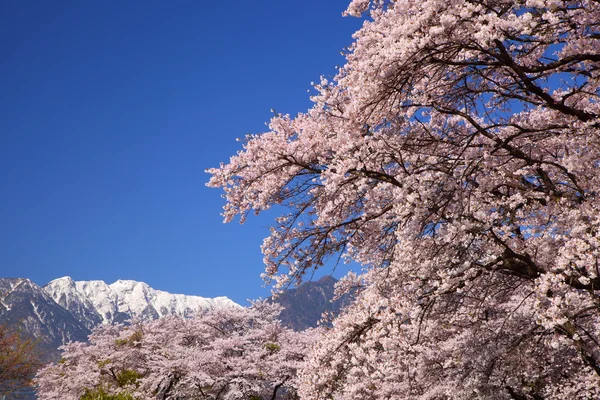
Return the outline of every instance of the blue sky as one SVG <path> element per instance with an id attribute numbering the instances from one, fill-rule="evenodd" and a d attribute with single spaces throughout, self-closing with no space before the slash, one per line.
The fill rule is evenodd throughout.
<path id="1" fill-rule="evenodd" d="M 343 61 L 339 51 L 351 43 L 351 35 L 360 25 L 360 21 L 340 16 L 348 2 L 340 0 L 232 1 L 55 1 L 6 0 L 0 6 L 0 85 L 0 181 L 2 186 L 0 208 L 0 277 L 28 277 L 40 285 L 67 274 L 77 280 L 101 279 L 110 283 L 120 278 L 144 281 L 157 289 L 209 297 L 225 295 L 239 302 L 269 294 L 259 276 L 263 269 L 260 245 L 273 216 L 251 218 L 245 225 L 221 223 L 221 191 L 204 187 L 208 177 L 204 170 L 225 161 L 241 147 L 235 138 L 264 131 L 272 109 L 293 115 L 310 107 L 307 91 L 321 74 L 331 76 Z"/>

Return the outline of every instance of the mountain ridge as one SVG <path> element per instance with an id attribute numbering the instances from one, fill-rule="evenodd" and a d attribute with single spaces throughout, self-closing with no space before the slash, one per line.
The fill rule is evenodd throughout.
<path id="1" fill-rule="evenodd" d="M 146 320 L 153 319 L 168 315 L 187 316 L 202 310 L 225 307 L 242 307 L 226 297 L 207 298 L 169 293 L 151 288 L 147 283 L 128 280 L 120 280 L 109 285 L 102 281 L 75 281 L 69 277 L 63 277 L 54 280 L 42 287 L 27 278 L 0 278 L 0 322 L 14 327 L 29 336 L 39 340 L 41 348 L 49 353 L 49 358 L 53 358 L 57 353 L 57 348 L 71 341 L 86 341 L 88 336 L 95 327 L 102 324 L 122 323 L 135 318 Z"/>
<path id="2" fill-rule="evenodd" d="M 176 294 L 154 289 L 144 282 L 129 280 L 118 280 L 110 285 L 101 280 L 75 281 L 69 277 L 62 277 L 51 281 L 42 288 L 59 304 L 76 315 L 86 319 L 89 326 L 98 326 L 98 321 L 103 324 L 119 323 L 133 318 L 154 319 L 168 315 L 187 317 L 197 311 L 202 310 L 225 307 L 241 307 L 236 303 L 224 296 L 209 298 L 199 296 Z"/>
<path id="3" fill-rule="evenodd" d="M 0 321 L 8 325 L 18 327 L 23 332 L 40 341 L 40 346 L 46 350 L 53 351 L 59 346 L 69 341 L 77 341 L 86 340 L 90 332 L 84 325 L 67 310 L 59 305 L 39 286 L 26 278 L 0 278 Z"/>

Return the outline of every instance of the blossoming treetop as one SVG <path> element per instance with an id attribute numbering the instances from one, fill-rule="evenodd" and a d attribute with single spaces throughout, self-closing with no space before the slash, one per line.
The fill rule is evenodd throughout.
<path id="1" fill-rule="evenodd" d="M 244 148 L 227 163 L 211 170 L 210 186 L 224 188 L 227 202 L 223 213 L 227 221 L 280 204 L 287 207 L 263 245 L 267 279 L 275 278 L 279 286 L 301 280 L 306 271 L 323 265 L 328 257 L 340 254 L 367 267 L 362 275 L 348 277 L 346 284 L 363 286 L 356 302 L 336 322 L 327 340 L 321 341 L 303 380 L 306 398 L 381 398 L 434 399 L 457 398 L 539 399 L 590 398 L 599 397 L 600 353 L 599 287 L 600 219 L 598 192 L 600 180 L 599 70 L 600 66 L 600 3 L 593 1 L 533 0 L 416 1 L 354 0 L 346 12 L 351 15 L 370 14 L 347 54 L 347 62 L 332 81 L 320 80 L 311 110 L 293 117 L 278 114 L 271 120 L 268 132 L 247 137 Z"/>

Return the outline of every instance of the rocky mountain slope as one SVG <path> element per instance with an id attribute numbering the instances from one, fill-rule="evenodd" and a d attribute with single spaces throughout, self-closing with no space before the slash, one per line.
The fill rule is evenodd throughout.
<path id="1" fill-rule="evenodd" d="M 46 350 L 52 351 L 68 341 L 81 341 L 86 340 L 90 330 L 67 310 L 59 305 L 39 286 L 27 279 L 19 278 L 0 278 L 0 322 L 17 327 L 26 333 L 40 341 L 40 345 Z"/>
<path id="2" fill-rule="evenodd" d="M 284 325 L 296 330 L 302 330 L 311 327 L 316 327 L 324 312 L 329 313 L 333 315 L 337 315 L 341 309 L 351 302 L 351 297 L 347 295 L 335 301 L 331 301 L 334 297 L 334 288 L 337 280 L 330 276 L 326 276 L 318 280 L 306 282 L 296 288 L 287 290 L 274 299 L 270 300 L 282 305 L 284 309 L 280 315 L 281 320 Z"/>

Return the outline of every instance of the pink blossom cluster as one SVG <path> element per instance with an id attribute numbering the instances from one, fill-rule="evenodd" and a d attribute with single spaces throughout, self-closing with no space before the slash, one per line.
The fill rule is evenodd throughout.
<path id="1" fill-rule="evenodd" d="M 96 329 L 90 337 L 89 343 L 70 343 L 62 348 L 62 359 L 56 364 L 48 365 L 38 373 L 36 381 L 40 400 L 97 399 L 101 398 L 130 399 L 220 399 L 224 400 L 245 399 L 296 399 L 297 370 L 306 355 L 316 333 L 312 330 L 298 332 L 282 327 L 276 318 L 280 310 L 279 306 L 261 301 L 248 308 L 227 308 L 210 311 L 191 318 L 167 317 L 151 322 L 134 322 L 130 325 L 105 325 Z"/>
<path id="2" fill-rule="evenodd" d="M 358 288 L 356 300 L 316 345 L 300 375 L 300 395 L 306 399 L 600 399 L 600 3 L 592 0 L 403 0 L 352 0 L 347 15 L 369 15 L 346 56 L 347 61 L 334 78 L 315 84 L 314 107 L 296 116 L 278 115 L 271 120 L 268 132 L 247 137 L 242 150 L 221 166 L 207 170 L 212 175 L 208 185 L 225 190 L 225 222 L 283 204 L 289 212 L 278 218 L 263 246 L 266 281 L 275 280 L 275 289 L 302 281 L 304 275 L 338 257 L 363 264 L 365 270 L 344 280 L 342 286 Z"/>

